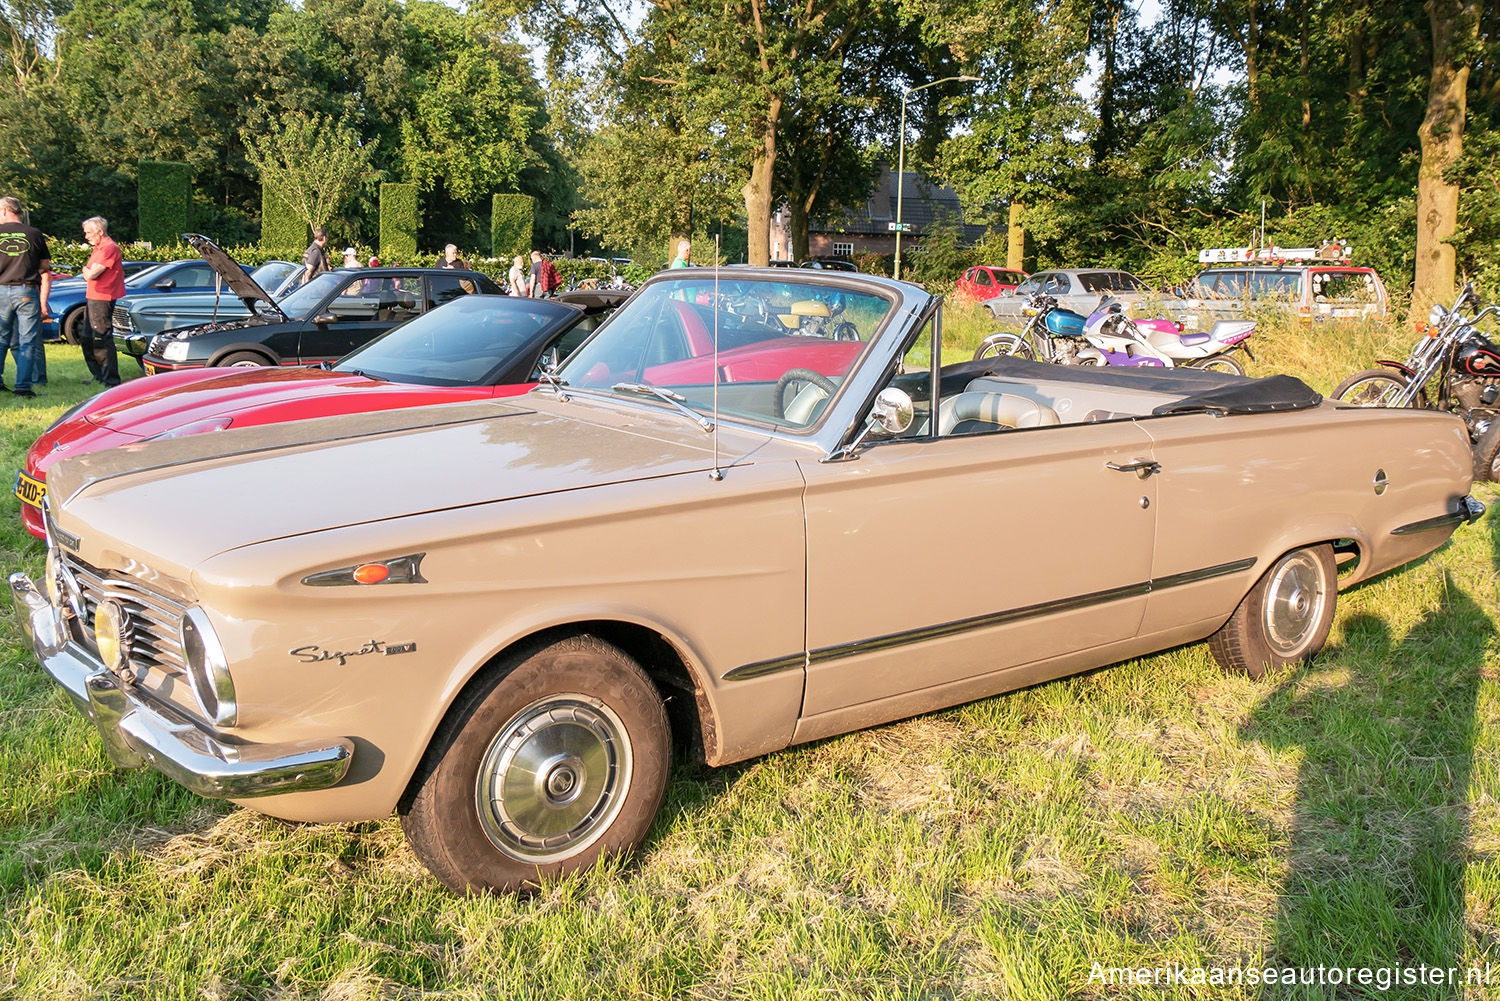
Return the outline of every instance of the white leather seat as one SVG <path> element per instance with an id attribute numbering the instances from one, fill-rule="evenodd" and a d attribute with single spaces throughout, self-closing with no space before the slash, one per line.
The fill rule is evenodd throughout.
<path id="1" fill-rule="evenodd" d="M 964 421 L 978 421 L 1006 428 L 1028 428 L 1057 425 L 1061 423 L 1059 415 L 1050 407 L 1015 395 L 974 391 L 961 393 L 941 402 L 938 413 L 938 436 L 947 436 Z"/>

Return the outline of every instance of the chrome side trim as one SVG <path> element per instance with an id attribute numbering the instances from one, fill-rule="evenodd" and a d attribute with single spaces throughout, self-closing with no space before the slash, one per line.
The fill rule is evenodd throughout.
<path id="1" fill-rule="evenodd" d="M 16 573 L 8 579 L 18 621 L 44 670 L 66 690 L 80 710 L 96 725 L 111 760 L 120 768 L 149 766 L 203 797 L 233 799 L 325 788 L 337 784 L 346 775 L 353 755 L 353 742 L 343 737 L 272 744 L 250 743 L 194 722 L 171 705 L 125 684 L 108 672 L 94 655 L 67 641 L 54 610 L 25 573 Z"/>
<path id="2" fill-rule="evenodd" d="M 1032 618 L 1084 608 L 1199 582 L 1253 568 L 1259 560 L 1252 557 L 1213 566 L 1180 573 L 1139 583 L 1007 610 L 812 650 L 805 656 L 798 654 L 756 662 L 731 669 L 722 676 L 723 680 L 732 681 L 760 677 L 781 671 L 912 644 Z"/>
<path id="3" fill-rule="evenodd" d="M 1407 524 L 1392 530 L 1390 534 L 1398 536 L 1414 534 L 1447 528 L 1452 530 L 1461 524 L 1472 524 L 1484 515 L 1486 510 L 1485 505 L 1467 494 L 1459 502 L 1457 511 Z"/>

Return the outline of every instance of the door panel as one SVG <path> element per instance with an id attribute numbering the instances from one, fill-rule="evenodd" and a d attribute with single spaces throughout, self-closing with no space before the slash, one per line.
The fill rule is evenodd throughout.
<path id="1" fill-rule="evenodd" d="M 1131 421 L 1000 432 L 876 446 L 847 463 L 802 463 L 807 484 L 809 665 L 804 715 L 808 716 L 1132 637 L 1140 625 L 1150 573 L 1155 529 L 1155 478 L 1110 470 L 1105 463 L 1150 458 L 1150 438 Z"/>

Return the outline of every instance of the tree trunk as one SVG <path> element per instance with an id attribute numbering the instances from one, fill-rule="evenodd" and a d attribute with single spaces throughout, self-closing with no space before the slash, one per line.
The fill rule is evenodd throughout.
<path id="1" fill-rule="evenodd" d="M 748 262 L 751 266 L 769 266 L 770 236 L 770 222 L 772 211 L 772 183 L 776 153 L 776 129 L 782 103 L 780 99 L 772 99 L 769 105 L 761 149 L 757 152 L 751 168 L 750 178 L 742 189 L 747 215 Z"/>
<path id="2" fill-rule="evenodd" d="M 793 196 L 788 198 L 788 222 L 790 247 L 788 252 L 791 259 L 795 261 L 807 260 L 810 256 L 809 237 L 809 216 L 808 207 L 812 201 L 812 197 L 804 198 Z"/>
<path id="3" fill-rule="evenodd" d="M 1025 271 L 1025 231 L 1023 221 L 1025 208 L 1024 203 L 1019 200 L 1013 200 L 1009 207 L 1009 219 L 1007 233 L 1007 268 Z"/>
<path id="4" fill-rule="evenodd" d="M 1468 54 L 1476 40 L 1481 0 L 1428 0 L 1425 5 L 1431 26 L 1433 49 L 1432 71 L 1426 115 L 1419 129 L 1421 148 L 1417 202 L 1417 229 L 1415 275 L 1411 317 L 1425 317 L 1433 302 L 1451 303 L 1455 284 L 1455 251 L 1448 241 L 1456 230 L 1459 189 L 1445 174 L 1461 155 L 1469 73 Z"/>

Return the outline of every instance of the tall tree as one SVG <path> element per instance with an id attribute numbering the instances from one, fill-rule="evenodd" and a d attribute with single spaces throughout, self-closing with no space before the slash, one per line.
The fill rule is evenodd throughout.
<path id="1" fill-rule="evenodd" d="M 1462 155 L 1471 62 L 1478 53 L 1478 30 L 1481 0 L 1427 0 L 1426 6 L 1432 34 L 1432 68 L 1428 91 L 1427 112 L 1420 129 L 1421 155 L 1417 201 L 1416 268 L 1412 307 L 1414 315 L 1423 316 L 1434 301 L 1450 301 L 1455 279 L 1455 254 L 1450 242 L 1458 222 L 1458 180 L 1447 175 L 1458 163 Z"/>
<path id="2" fill-rule="evenodd" d="M 349 200 L 360 181 L 366 178 L 374 150 L 374 141 L 364 142 L 345 119 L 334 120 L 318 114 L 291 112 L 268 124 L 264 130 L 242 134 L 248 160 L 258 171 L 262 180 L 312 228 L 326 226 Z"/>

